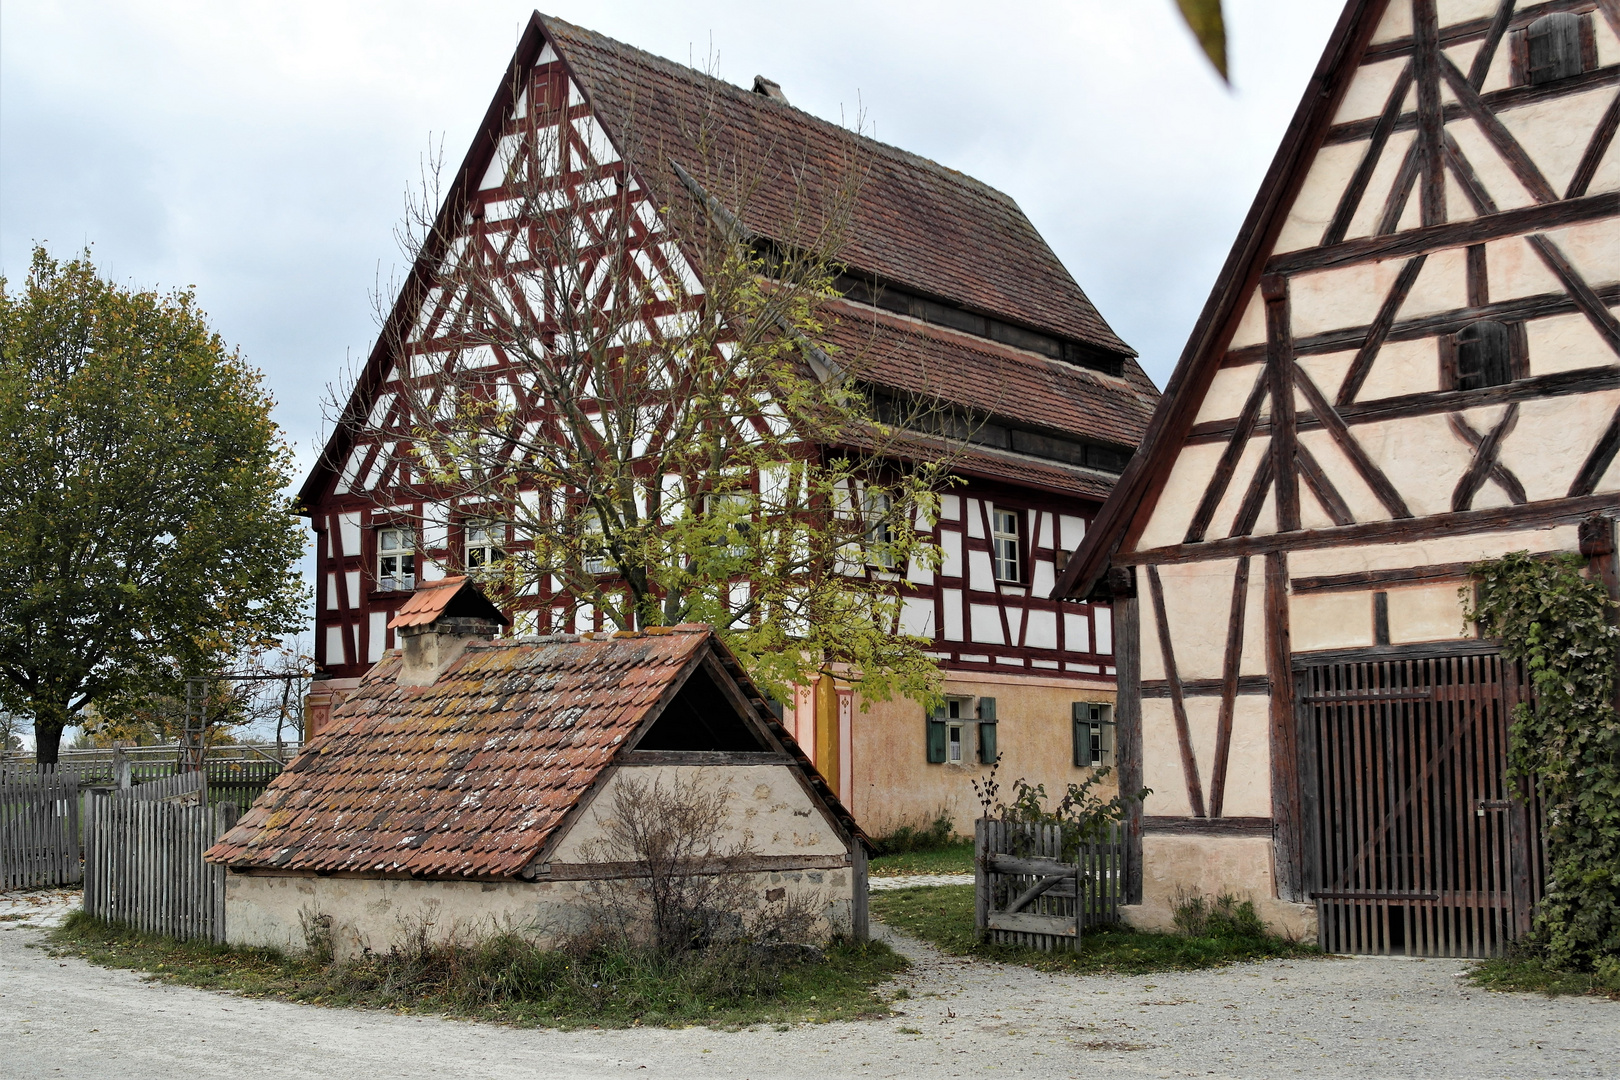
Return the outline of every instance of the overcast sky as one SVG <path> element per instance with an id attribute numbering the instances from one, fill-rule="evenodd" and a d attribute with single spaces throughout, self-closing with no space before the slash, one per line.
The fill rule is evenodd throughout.
<path id="1" fill-rule="evenodd" d="M 142 286 L 194 285 L 217 330 L 263 369 L 279 403 L 277 417 L 306 464 L 321 432 L 321 392 L 376 336 L 369 292 L 400 258 L 391 233 L 428 140 L 443 137 L 458 162 L 496 87 L 530 9 L 500 0 L 242 3 L 9 0 L 0 7 L 0 268 L 16 282 L 36 240 L 63 258 L 90 243 L 104 272 Z M 680 62 L 716 57 L 721 77 L 747 86 L 757 72 L 780 82 L 792 104 L 831 120 L 862 115 L 874 136 L 973 175 L 1014 196 L 1117 332 L 1141 353 L 1148 373 L 1163 386 L 1337 15 L 1339 0 L 1227 0 L 1235 86 L 1224 88 L 1175 17 L 1173 0 L 1080 0 L 786 5 L 716 0 L 549 0 L 551 13 Z"/>

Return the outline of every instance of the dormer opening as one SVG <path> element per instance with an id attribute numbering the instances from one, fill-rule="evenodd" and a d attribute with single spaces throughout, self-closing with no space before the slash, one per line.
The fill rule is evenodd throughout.
<path id="1" fill-rule="evenodd" d="M 756 735 L 753 729 L 739 714 L 731 698 L 723 692 L 706 669 L 699 666 L 650 729 L 632 749 L 638 750 L 669 751 L 764 752 L 769 750 Z"/>

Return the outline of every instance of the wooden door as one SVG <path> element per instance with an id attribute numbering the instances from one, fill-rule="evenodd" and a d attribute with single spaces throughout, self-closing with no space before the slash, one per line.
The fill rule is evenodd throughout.
<path id="1" fill-rule="evenodd" d="M 1540 811 L 1527 785 L 1509 785 L 1504 774 L 1512 706 L 1522 697 L 1518 671 L 1492 651 L 1432 656 L 1384 649 L 1377 659 L 1342 659 L 1296 667 L 1307 834 L 1307 887 L 1318 906 L 1321 946 L 1329 951 L 1427 956 L 1491 956 L 1529 929 L 1532 909 L 1542 890 Z"/>

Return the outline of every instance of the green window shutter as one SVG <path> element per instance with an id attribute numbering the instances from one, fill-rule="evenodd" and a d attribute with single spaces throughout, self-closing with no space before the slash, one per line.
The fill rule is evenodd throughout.
<path id="1" fill-rule="evenodd" d="M 997 720 L 996 707 L 996 697 L 980 697 L 978 701 L 978 718 L 982 721 L 987 721 L 993 723 Z"/>
<path id="2" fill-rule="evenodd" d="M 928 763 L 945 763 L 947 753 L 947 732 L 943 712 L 937 712 L 927 717 L 926 730 L 926 739 L 927 759 Z"/>
<path id="3" fill-rule="evenodd" d="M 1078 768 L 1089 765 L 1089 726 L 1076 717 L 1072 724 L 1072 755 L 1073 765 Z M 1076 703 L 1076 712 L 1078 715 L 1079 703 Z M 1083 747 L 1087 756 L 1082 757 Z"/>
<path id="4" fill-rule="evenodd" d="M 998 758 L 997 745 L 997 723 L 981 721 L 978 725 L 979 745 L 979 756 L 981 763 L 989 765 L 995 764 Z"/>

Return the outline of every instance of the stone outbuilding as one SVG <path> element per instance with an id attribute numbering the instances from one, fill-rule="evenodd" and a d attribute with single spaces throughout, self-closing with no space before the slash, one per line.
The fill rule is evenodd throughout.
<path id="1" fill-rule="evenodd" d="M 513 926 L 542 938 L 576 922 L 593 880 L 627 873 L 625 864 L 606 865 L 590 856 L 620 784 L 689 784 L 729 793 L 726 844 L 746 840 L 749 853 L 736 868 L 754 876 L 761 902 L 808 892 L 822 913 L 822 933 L 866 934 L 866 852 L 859 828 L 723 644 L 703 625 L 628 632 L 506 639 L 495 637 L 506 620 L 467 578 L 449 578 L 420 590 L 394 617 L 403 648 L 387 653 L 281 775 L 206 856 L 228 867 L 226 930 L 230 943 L 301 949 L 309 917 L 328 919 L 339 953 L 388 948 L 404 928 L 429 923 L 438 934 Z"/>

